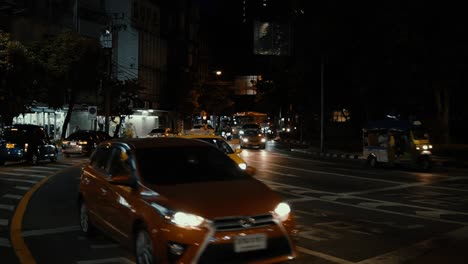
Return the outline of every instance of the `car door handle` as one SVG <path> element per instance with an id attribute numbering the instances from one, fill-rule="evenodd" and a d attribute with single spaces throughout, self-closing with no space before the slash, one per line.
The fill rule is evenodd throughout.
<path id="1" fill-rule="evenodd" d="M 107 194 L 107 190 L 103 188 L 100 188 L 100 190 L 102 194 L 102 195 L 106 195 Z"/>

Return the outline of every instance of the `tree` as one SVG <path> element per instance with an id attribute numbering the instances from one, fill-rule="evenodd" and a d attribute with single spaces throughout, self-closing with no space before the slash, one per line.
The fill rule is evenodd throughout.
<path id="1" fill-rule="evenodd" d="M 138 106 L 142 103 L 138 99 L 137 95 L 141 90 L 142 88 L 137 79 L 133 79 L 129 80 L 122 81 L 118 80 L 112 80 L 110 86 L 111 84 L 111 115 L 120 117 L 117 124 L 114 133 L 113 137 L 118 137 L 122 124 L 126 117 L 133 114 L 133 108 Z M 116 118 L 112 118 L 113 121 Z"/>
<path id="2" fill-rule="evenodd" d="M 229 87 L 222 85 L 206 85 L 201 87 L 198 99 L 199 109 L 200 113 L 203 110 L 217 117 L 216 123 L 219 128 L 221 114 L 222 115 L 226 115 L 232 112 L 233 107 L 234 103 L 232 99 L 232 90 L 229 89 Z"/>
<path id="3" fill-rule="evenodd" d="M 9 125 L 13 123 L 13 118 L 26 111 L 25 105 L 28 91 L 33 85 L 32 73 L 33 59 L 32 54 L 20 42 L 12 40 L 9 33 L 0 32 L 0 107 L 0 113 L 3 124 Z"/>
<path id="4" fill-rule="evenodd" d="M 92 91 L 98 88 L 99 81 L 102 76 L 102 49 L 98 40 L 85 37 L 70 31 L 65 31 L 35 46 L 35 50 L 45 72 L 45 76 L 41 85 L 47 86 L 48 95 L 46 100 L 49 106 L 56 109 L 62 108 L 65 101 L 68 106 L 67 112 L 62 129 L 62 139 L 66 134 L 68 125 L 74 106 L 77 102 L 77 98 L 80 93 L 87 90 Z"/>

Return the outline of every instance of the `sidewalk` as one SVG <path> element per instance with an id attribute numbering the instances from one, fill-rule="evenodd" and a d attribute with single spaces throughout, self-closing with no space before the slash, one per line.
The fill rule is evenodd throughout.
<path id="1" fill-rule="evenodd" d="M 324 152 L 320 152 L 320 142 L 302 142 L 298 140 L 280 140 L 284 147 L 290 149 L 290 151 L 299 152 L 316 156 L 335 158 L 354 159 L 366 159 L 362 155 L 362 147 L 361 143 L 357 141 L 341 142 L 328 142 L 324 144 Z M 434 165 L 446 167 L 468 168 L 468 144 L 434 144 L 432 152 L 433 154 L 432 158 Z"/>

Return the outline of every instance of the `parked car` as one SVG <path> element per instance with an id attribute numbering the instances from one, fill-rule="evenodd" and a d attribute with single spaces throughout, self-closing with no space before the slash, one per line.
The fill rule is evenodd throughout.
<path id="1" fill-rule="evenodd" d="M 0 138 L 0 164 L 4 165 L 6 161 L 20 161 L 25 160 L 32 165 L 36 165 L 39 161 L 48 160 L 54 162 L 57 160 L 58 150 L 56 145 L 51 142 L 49 137 L 45 130 L 42 126 L 30 124 L 17 124 L 3 128 Z"/>
<path id="2" fill-rule="evenodd" d="M 213 144 L 221 150 L 228 156 L 233 160 L 235 161 L 238 166 L 242 169 L 246 169 L 247 165 L 247 164 L 244 159 L 242 159 L 239 155 L 242 151 L 242 149 L 238 148 L 234 150 L 232 148 L 226 140 L 222 137 L 214 134 L 208 133 L 188 133 L 190 134 L 186 134 L 180 135 L 180 137 L 199 140 Z"/>
<path id="3" fill-rule="evenodd" d="M 165 137 L 169 136 L 173 134 L 171 129 L 169 128 L 154 128 L 148 133 L 147 137 Z"/>
<path id="4" fill-rule="evenodd" d="M 90 156 L 95 149 L 98 144 L 102 141 L 112 139 L 112 137 L 107 133 L 103 131 L 83 130 L 78 130 L 67 137 L 62 143 L 62 153 L 67 157 L 73 154 L 83 155 Z"/>
<path id="5" fill-rule="evenodd" d="M 83 167 L 80 178 L 78 203 L 81 231 L 90 236 L 98 230 L 132 248 L 136 255 L 136 263 L 250 263 L 255 261 L 264 263 L 283 262 L 297 258 L 296 244 L 298 236 L 294 216 L 289 205 L 283 199 L 281 194 L 271 189 L 265 184 L 253 177 L 255 170 L 252 166 L 243 171 L 228 157 L 214 145 L 190 139 L 175 137 L 163 138 L 123 138 L 101 143 L 92 156 L 88 164 Z"/>
<path id="6" fill-rule="evenodd" d="M 243 134 L 240 137 L 239 144 L 241 148 L 258 148 L 265 149 L 266 145 L 266 139 L 263 135 L 260 130 L 252 129 L 246 129 L 248 130 L 244 130 Z"/>

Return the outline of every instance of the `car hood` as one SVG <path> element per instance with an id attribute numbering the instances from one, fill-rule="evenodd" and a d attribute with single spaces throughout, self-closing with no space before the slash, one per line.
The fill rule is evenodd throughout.
<path id="1" fill-rule="evenodd" d="M 269 188 L 264 184 L 254 179 L 250 180 L 227 181 L 219 182 L 209 182 L 160 186 L 148 186 L 160 195 L 164 204 L 172 209 L 186 212 L 196 214 L 205 218 L 210 219 L 228 216 L 251 215 L 266 214 L 275 209 L 276 205 L 282 200 L 279 194 Z"/>

